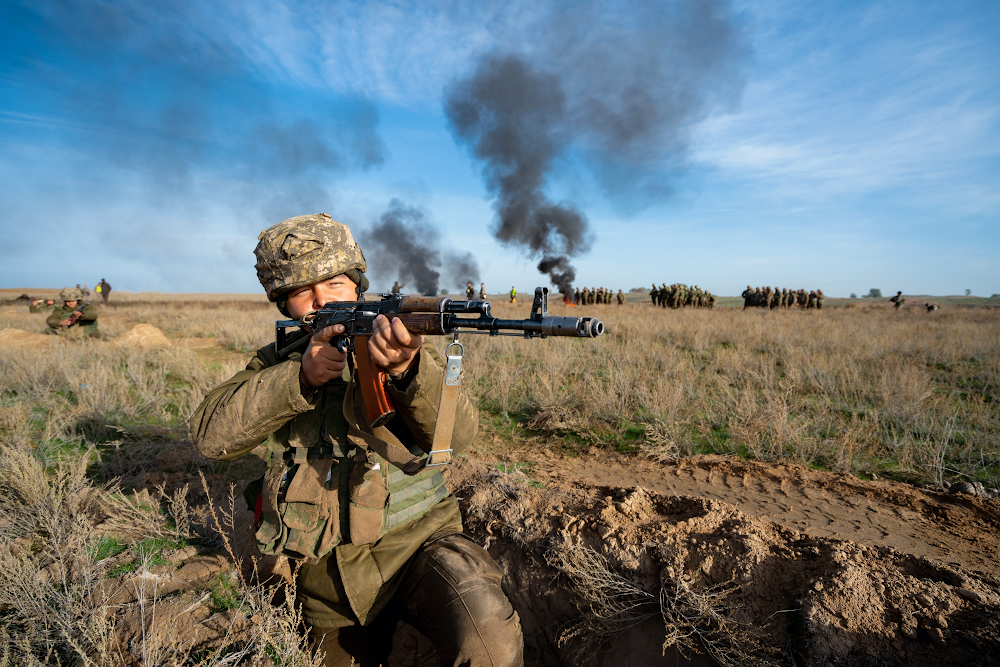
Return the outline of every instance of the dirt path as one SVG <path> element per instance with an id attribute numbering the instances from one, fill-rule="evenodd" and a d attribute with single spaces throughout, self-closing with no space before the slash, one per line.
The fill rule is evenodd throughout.
<path id="1" fill-rule="evenodd" d="M 692 496 L 723 501 L 750 515 L 768 519 L 788 528 L 812 536 L 846 540 L 867 545 L 883 546 L 948 565 L 1000 577 L 1000 501 L 957 495 L 931 493 L 888 480 L 866 482 L 848 475 L 810 470 L 794 464 L 769 464 L 736 460 L 720 457 L 697 457 L 666 465 L 640 459 L 594 451 L 591 456 L 576 458 L 537 455 L 545 462 L 532 470 L 532 476 L 623 487 L 641 487 L 667 495 Z"/>

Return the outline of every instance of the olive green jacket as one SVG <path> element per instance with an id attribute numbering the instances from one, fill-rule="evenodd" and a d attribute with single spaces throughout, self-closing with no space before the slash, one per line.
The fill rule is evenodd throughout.
<path id="1" fill-rule="evenodd" d="M 370 622 L 395 590 L 404 567 L 419 547 L 436 531 L 463 530 L 457 504 L 447 491 L 439 468 L 432 466 L 410 477 L 372 451 L 359 447 L 357 438 L 349 439 L 344 403 L 346 397 L 360 429 L 383 439 L 393 438 L 417 456 L 431 449 L 444 373 L 437 350 L 427 342 L 418 356 L 418 362 L 408 375 L 385 386 L 397 412 L 386 426 L 372 430 L 366 419 L 362 395 L 355 382 L 340 378 L 316 390 L 302 387 L 300 354 L 279 363 L 273 344 L 259 350 L 245 369 L 209 393 L 190 419 L 190 435 L 200 452 L 210 458 L 232 462 L 266 441 L 269 452 L 269 479 L 278 493 L 268 496 L 268 480 L 263 484 L 261 521 L 256 538 L 263 552 L 337 563 L 327 570 L 339 580 L 330 585 L 344 593 L 338 601 L 318 594 L 306 595 L 305 620 L 322 628 Z M 463 393 L 459 397 L 451 446 L 456 452 L 473 443 L 478 427 L 477 410 Z"/>
<path id="2" fill-rule="evenodd" d="M 51 328 L 60 332 L 65 332 L 69 330 L 76 330 L 87 336 L 96 336 L 100 335 L 98 330 L 97 319 L 100 311 L 97 305 L 90 304 L 86 304 L 83 309 L 82 314 L 75 324 L 69 327 L 60 325 L 59 323 L 69 318 L 76 309 L 71 309 L 64 305 L 57 305 L 46 319 L 46 324 Z"/>

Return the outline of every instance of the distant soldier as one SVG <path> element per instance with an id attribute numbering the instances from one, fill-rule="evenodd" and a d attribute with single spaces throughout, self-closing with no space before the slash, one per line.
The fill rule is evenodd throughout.
<path id="1" fill-rule="evenodd" d="M 620 288 L 617 294 L 617 303 L 619 306 L 624 305 L 625 301 L 625 296 Z"/>
<path id="2" fill-rule="evenodd" d="M 479 290 L 479 298 L 482 302 L 486 300 L 486 294 L 485 287 L 483 282 L 482 281 Z"/>
<path id="3" fill-rule="evenodd" d="M 654 282 L 651 289 L 650 294 L 651 301 L 654 307 L 658 305 L 659 290 Z"/>
<path id="4" fill-rule="evenodd" d="M 578 286 L 575 290 L 574 297 L 574 303 L 576 304 L 580 304 L 581 294 L 580 288 Z"/>
<path id="5" fill-rule="evenodd" d="M 111 285 L 103 278 L 102 278 L 96 289 L 97 289 L 104 303 L 107 303 L 111 293 L 112 289 Z"/>
<path id="6" fill-rule="evenodd" d="M 93 337 L 100 337 L 97 322 L 99 311 L 97 307 L 88 303 L 82 303 L 82 295 L 80 289 L 68 287 L 61 291 L 60 298 L 65 302 L 63 306 L 54 308 L 46 320 L 48 327 L 45 333 L 51 334 Z"/>
<path id="7" fill-rule="evenodd" d="M 392 293 L 401 293 L 401 291 L 405 286 L 405 284 L 401 284 L 398 280 L 396 280 L 393 285 L 392 289 Z"/>
<path id="8" fill-rule="evenodd" d="M 516 296 L 517 292 L 515 287 L 513 285 L 512 287 L 509 294 L 510 300 L 509 302 L 513 304 L 516 303 Z"/>
<path id="9" fill-rule="evenodd" d="M 707 309 L 713 309 L 716 302 L 716 296 L 709 291 L 706 291 L 707 305 Z"/>
<path id="10" fill-rule="evenodd" d="M 771 288 L 766 285 L 762 294 L 762 298 L 761 303 L 762 307 L 769 309 L 772 305 L 773 301 L 773 294 Z"/>
<path id="11" fill-rule="evenodd" d="M 55 307 L 55 300 L 50 298 L 45 300 L 45 305 L 46 309 L 51 309 Z"/>
<path id="12" fill-rule="evenodd" d="M 812 309 L 816 307 L 817 297 L 815 290 L 809 292 L 808 297 L 807 305 L 807 309 Z"/>
<path id="13" fill-rule="evenodd" d="M 797 295 L 797 301 L 798 305 L 801 309 L 805 309 L 807 305 L 808 299 L 807 294 L 804 289 L 799 289 Z"/>
<path id="14" fill-rule="evenodd" d="M 475 290 L 471 281 L 467 281 L 467 287 L 465 291 L 466 294 L 466 298 L 469 302 L 475 298 Z"/>
<path id="15" fill-rule="evenodd" d="M 81 288 L 81 293 L 84 299 L 86 299 L 90 297 L 91 293 L 87 285 L 83 284 Z"/>
<path id="16" fill-rule="evenodd" d="M 32 299 L 29 304 L 29 312 L 35 314 L 43 312 L 46 310 L 45 305 L 45 301 L 41 299 Z"/>
<path id="17" fill-rule="evenodd" d="M 821 289 L 816 289 L 816 309 L 822 309 L 823 299 L 824 299 L 824 295 Z"/>
<path id="18" fill-rule="evenodd" d="M 746 290 L 743 291 L 741 295 L 744 299 L 744 310 L 752 306 L 753 291 L 750 285 L 748 285 Z"/>
<path id="19" fill-rule="evenodd" d="M 896 296 L 889 299 L 889 301 L 894 303 L 894 309 L 898 310 L 902 307 L 905 302 L 905 298 L 902 295 L 901 291 L 898 291 Z"/>

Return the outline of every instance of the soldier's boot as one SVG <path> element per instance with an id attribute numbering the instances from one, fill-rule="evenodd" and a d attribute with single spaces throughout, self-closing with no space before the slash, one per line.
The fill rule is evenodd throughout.
<path id="1" fill-rule="evenodd" d="M 405 620 L 432 640 L 442 665 L 477 667 L 523 667 L 523 636 L 518 616 L 501 588 L 502 572 L 487 551 L 460 533 L 443 533 L 428 540 L 415 555 L 394 598 L 370 626 L 335 629 L 314 628 L 310 633 L 314 641 L 319 640 L 327 655 L 324 664 L 329 667 L 351 666 L 352 654 L 358 667 L 375 666 L 386 662 L 392 646 L 391 637 L 398 620 Z"/>

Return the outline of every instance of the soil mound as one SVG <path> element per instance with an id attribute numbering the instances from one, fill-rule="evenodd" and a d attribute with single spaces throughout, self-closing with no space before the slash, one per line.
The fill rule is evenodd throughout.
<path id="1" fill-rule="evenodd" d="M 449 484 L 461 501 L 467 530 L 482 541 L 505 570 L 505 588 L 521 618 L 526 642 L 526 664 L 548 665 L 771 664 L 846 664 L 987 665 L 1000 651 L 1000 580 L 988 571 L 952 567 L 884 545 L 812 535 L 742 511 L 722 501 L 631 486 L 552 481 L 541 487 L 520 473 L 508 474 L 480 461 L 469 459 L 452 466 Z"/>
<path id="2" fill-rule="evenodd" d="M 33 348 L 35 349 L 56 346 L 61 344 L 65 341 L 58 336 L 35 333 L 13 328 L 0 329 L 0 348 L 16 349 Z"/>
<path id="3" fill-rule="evenodd" d="M 170 347 L 171 343 L 159 328 L 148 324 L 137 324 L 132 329 L 113 340 L 111 344 L 117 346 L 135 346 L 144 348 L 161 347 Z"/>

